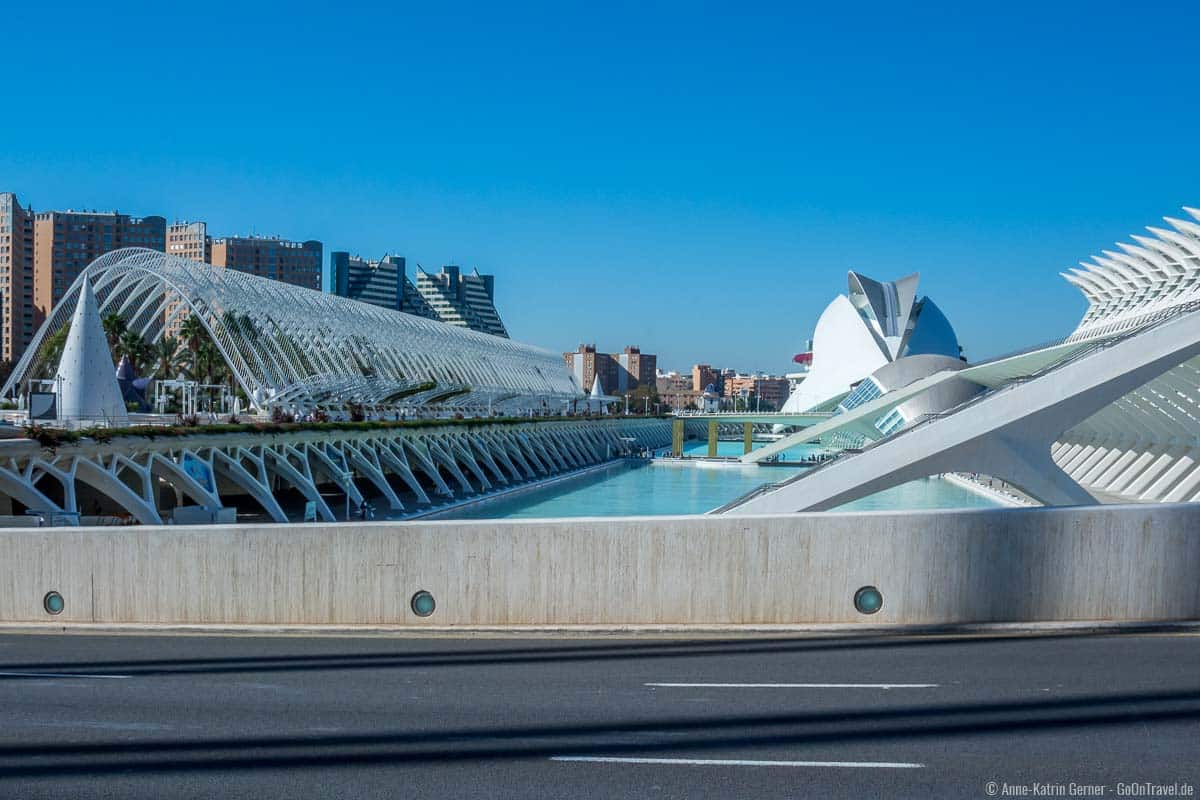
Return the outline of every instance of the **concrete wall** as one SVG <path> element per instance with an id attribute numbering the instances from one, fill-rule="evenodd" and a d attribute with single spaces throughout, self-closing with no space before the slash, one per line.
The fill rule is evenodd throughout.
<path id="1" fill-rule="evenodd" d="M 0 531 L 0 622 L 387 624 L 419 626 L 532 624 L 901 623 L 1085 620 L 1200 620 L 1200 504 L 893 513 L 807 514 L 766 517 L 704 517 L 389 523 L 350 525 L 92 528 Z M 883 591 L 884 608 L 873 616 L 858 615 L 851 604 L 855 589 L 870 584 Z M 437 612 L 422 620 L 409 610 L 410 596 L 421 588 L 436 595 Z M 65 612 L 52 618 L 41 607 L 48 590 L 62 592 Z"/>

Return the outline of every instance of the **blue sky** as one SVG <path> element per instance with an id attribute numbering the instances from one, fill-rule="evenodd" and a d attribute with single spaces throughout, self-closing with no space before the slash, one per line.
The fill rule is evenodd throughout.
<path id="1" fill-rule="evenodd" d="M 273 233 L 376 256 L 393 250 L 430 269 L 451 262 L 497 274 L 498 305 L 514 337 L 560 350 L 591 340 L 609 350 L 633 343 L 660 355 L 660 367 L 687 369 L 695 361 L 782 372 L 852 268 L 883 280 L 914 271 L 955 325 L 970 357 L 982 357 L 1068 333 L 1084 309 L 1082 298 L 1056 273 L 1200 199 L 1199 3 L 817 4 L 315 4 L 21 4 L 5 10 L 0 46 L 8 66 L 0 140 L 0 185 L 36 208 L 97 208 L 207 220 L 213 233 Z"/>

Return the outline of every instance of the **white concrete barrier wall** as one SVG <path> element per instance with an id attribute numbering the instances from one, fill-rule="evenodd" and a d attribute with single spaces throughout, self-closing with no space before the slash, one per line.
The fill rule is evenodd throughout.
<path id="1" fill-rule="evenodd" d="M 729 517 L 596 518 L 567 520 L 376 523 L 353 525 L 85 528 L 0 531 L 0 622 L 355 625 L 573 625 L 902 623 L 913 624 L 1089 620 L 1200 620 L 1200 504 L 1109 507 Z M 883 609 L 870 617 L 855 612 L 852 601 L 855 590 L 870 584 L 883 592 Z M 410 610 L 411 595 L 422 588 L 436 596 L 436 613 L 423 619 Z M 43 608 L 43 597 L 53 589 L 65 598 L 65 611 L 52 617 Z"/>

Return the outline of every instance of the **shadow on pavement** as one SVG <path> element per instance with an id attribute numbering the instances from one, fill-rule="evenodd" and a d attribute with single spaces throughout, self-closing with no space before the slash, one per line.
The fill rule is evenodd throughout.
<path id="1" fill-rule="evenodd" d="M 1058 641 L 1175 631 L 1170 628 L 1151 625 L 1133 630 L 1042 634 L 1008 634 L 981 636 L 947 635 L 935 627 L 916 634 L 871 636 L 863 634 L 640 642 L 624 640 L 579 645 L 553 640 L 533 646 L 509 647 L 477 647 L 470 639 L 460 648 L 404 652 L 390 645 L 367 639 L 379 650 L 323 654 L 290 654 L 200 658 L 30 661 L 0 664 L 0 673 L 52 672 L 59 674 L 103 674 L 107 672 L 142 676 L 169 675 L 397 669 L 414 668 L 572 662 L 591 662 L 867 650 L 895 650 L 988 643 L 1009 644 L 1032 640 Z M 296 639 L 225 639 L 221 642 L 251 643 L 266 650 L 287 648 Z M 82 652 L 94 637 L 71 637 Z M 0 675 L 0 681 L 30 679 L 38 676 Z M 176 643 L 205 642 L 204 638 L 172 639 Z M 122 641 L 122 637 L 104 637 L 109 641 Z M 137 642 L 142 636 L 125 641 Z"/>
<path id="2" fill-rule="evenodd" d="M 607 755 L 692 754 L 721 749 L 895 742 L 921 739 L 1021 733 L 1082 732 L 1117 726 L 1200 721 L 1200 690 L 1168 692 L 1096 694 L 1041 701 L 916 705 L 884 709 L 792 714 L 768 714 L 599 722 L 588 724 L 478 727 L 346 735 L 126 740 L 121 742 L 0 746 L 0 778 L 50 778 L 178 772 L 304 769 L 390 764 L 428 764 L 538 758 L 568 755 Z"/>

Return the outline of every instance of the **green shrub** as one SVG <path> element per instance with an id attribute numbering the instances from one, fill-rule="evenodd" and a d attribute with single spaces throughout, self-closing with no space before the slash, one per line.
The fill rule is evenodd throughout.
<path id="1" fill-rule="evenodd" d="M 199 435 L 228 434 L 250 434 L 271 435 L 283 433 L 310 431 L 364 431 L 398 429 L 416 429 L 442 427 L 459 427 L 472 428 L 494 425 L 515 425 L 559 421 L 600 421 L 617 417 L 568 418 L 562 417 L 485 417 L 454 419 L 428 419 L 393 421 L 388 420 L 315 422 L 292 422 L 189 424 L 198 421 L 190 414 L 183 424 L 167 426 L 139 425 L 117 428 L 96 428 L 79 431 L 59 429 L 36 425 L 24 427 L 25 436 L 50 449 L 88 439 L 99 442 L 106 442 L 116 437 L 171 438 Z M 664 414 L 653 418 L 668 418 Z"/>

